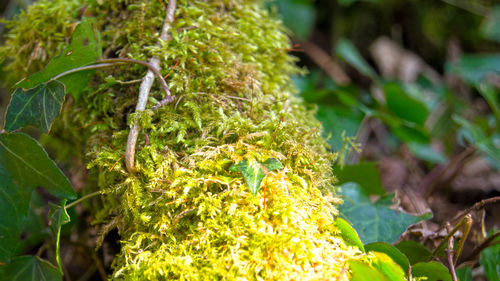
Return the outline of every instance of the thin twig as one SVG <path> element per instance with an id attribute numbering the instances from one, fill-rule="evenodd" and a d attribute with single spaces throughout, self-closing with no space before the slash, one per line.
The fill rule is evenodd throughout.
<path id="1" fill-rule="evenodd" d="M 496 203 L 500 203 L 500 196 L 496 196 L 498 197 L 494 197 L 487 199 L 483 200 L 474 204 L 473 206 L 468 208 L 464 210 L 458 214 L 452 219 L 451 218 L 450 222 L 458 221 L 457 220 L 473 211 L 475 211 L 479 210 L 483 208 L 487 205 Z"/>
<path id="2" fill-rule="evenodd" d="M 500 231 L 492 235 L 486 239 L 479 245 L 471 251 L 471 252 L 466 258 L 460 259 L 458 263 L 459 265 L 467 261 L 471 260 L 485 249 L 493 245 L 494 240 L 500 237 Z"/>
<path id="3" fill-rule="evenodd" d="M 160 66 L 155 64 L 151 61 L 150 63 L 144 61 L 125 58 L 114 58 L 112 59 L 103 59 L 96 61 L 99 63 L 129 63 L 138 64 L 146 67 L 149 69 L 148 73 L 152 72 L 159 80 L 161 84 L 166 96 L 171 96 L 169 88 L 167 84 L 159 70 Z M 154 80 L 154 78 L 152 82 L 151 80 L 151 85 Z M 143 80 L 144 82 L 144 77 Z"/>
<path id="4" fill-rule="evenodd" d="M 131 173 L 135 173 L 135 148 L 140 129 L 139 124 L 134 124 L 131 129 L 128 136 L 125 158 L 127 170 Z M 154 81 L 154 77 L 155 73 L 150 69 L 144 77 L 140 87 L 138 100 L 136 108 L 136 113 L 145 110 L 150 90 Z M 176 0 L 170 0 L 167 7 L 166 15 L 160 37 L 160 41 L 167 41 L 169 37 L 169 30 L 174 20 L 174 15 L 176 7 Z M 150 61 L 150 63 L 157 71 L 160 67 L 160 57 L 154 57 Z M 168 94 L 166 94 L 165 99 L 159 102 L 161 104 L 165 104 L 169 101 L 173 101 L 173 98 Z M 160 73 L 160 78 L 164 81 L 162 77 Z"/>
<path id="5" fill-rule="evenodd" d="M 97 196 L 101 194 L 101 191 L 98 191 L 91 193 L 84 196 L 78 199 L 67 205 L 66 205 L 65 209 L 68 209 L 90 198 Z"/>
<path id="6" fill-rule="evenodd" d="M 166 96 L 171 96 L 168 85 L 159 71 L 159 67 L 150 63 L 144 61 L 136 60 L 125 58 L 115 58 L 111 59 L 101 59 L 97 61 L 98 64 L 91 65 L 75 68 L 61 73 L 55 76 L 49 80 L 49 82 L 56 80 L 64 76 L 78 72 L 89 70 L 114 66 L 118 64 L 130 63 L 131 64 L 138 64 L 147 67 L 152 73 L 157 76 L 162 86 Z"/>

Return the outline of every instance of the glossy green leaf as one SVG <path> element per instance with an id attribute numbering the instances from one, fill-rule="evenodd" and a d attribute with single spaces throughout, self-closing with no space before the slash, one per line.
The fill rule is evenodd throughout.
<path id="1" fill-rule="evenodd" d="M 37 141 L 24 134 L 12 134 L 4 133 L 0 135 L 0 213 L 3 217 L 0 221 L 0 262 L 7 262 L 18 246 L 19 238 L 25 221 L 27 216 L 31 196 L 33 189 L 40 186 L 45 188 L 53 195 L 64 198 L 69 198 L 74 199 L 76 195 L 68 180 L 49 157 Z"/>
<path id="2" fill-rule="evenodd" d="M 22 227 L 27 215 L 32 188 L 22 188 L 17 181 L 10 176 L 6 169 L 4 161 L 0 161 L 0 234 L 0 262 L 4 263 L 9 262 L 12 255 L 18 245 L 20 234 L 21 236 Z"/>
<path id="3" fill-rule="evenodd" d="M 365 263 L 364 263 L 357 261 L 350 261 L 348 262 L 351 273 L 351 276 L 350 281 L 364 281 L 368 280 L 373 281 L 387 281 L 391 280 L 389 279 L 379 270 Z"/>
<path id="4" fill-rule="evenodd" d="M 345 39 L 340 39 L 336 46 L 336 54 L 347 62 L 355 68 L 361 73 L 374 80 L 378 80 L 378 77 L 376 73 L 373 69 L 364 59 L 353 44 L 349 40 Z"/>
<path id="5" fill-rule="evenodd" d="M 76 28 L 73 34 L 70 45 L 58 56 L 51 60 L 43 70 L 19 82 L 16 86 L 25 89 L 30 89 L 48 81 L 55 76 L 63 72 L 76 68 L 94 63 L 98 59 L 102 56 L 102 45 L 100 35 L 97 28 L 95 19 L 84 17 L 82 21 Z M 87 74 L 78 73 L 79 74 L 70 76 L 61 81 L 68 86 L 68 92 L 78 96 L 79 93 L 73 92 L 76 88 L 69 86 L 74 82 L 81 86 L 82 78 L 85 81 Z M 88 78 L 84 84 L 88 82 Z"/>
<path id="6" fill-rule="evenodd" d="M 365 249 L 355 229 L 347 222 L 343 219 L 341 218 L 337 218 L 336 221 L 336 226 L 340 231 L 340 236 L 342 237 L 346 244 L 358 247 L 361 251 L 365 252 Z"/>
<path id="7" fill-rule="evenodd" d="M 452 279 L 448 269 L 440 263 L 435 261 L 425 262 L 418 263 L 412 266 L 412 277 L 416 278 L 419 277 L 427 277 L 426 281 L 451 281 Z"/>
<path id="8" fill-rule="evenodd" d="M 410 96 L 403 90 L 399 84 L 395 83 L 386 83 L 384 86 L 384 90 L 385 94 L 387 107 L 389 110 L 391 112 L 400 118 L 419 125 L 424 125 L 425 122 L 429 113 L 427 107 L 421 102 L 414 98 Z"/>
<path id="9" fill-rule="evenodd" d="M 5 133 L 0 135 L 0 167 L 4 169 L 4 173 L 8 175 L 17 184 L 25 188 L 44 187 L 48 192 L 57 197 L 61 198 L 72 199 L 76 199 L 76 194 L 69 181 L 61 171 L 49 157 L 43 148 L 37 141 L 25 134 L 18 133 L 10 134 Z"/>
<path id="10" fill-rule="evenodd" d="M 431 251 L 421 244 L 414 241 L 408 240 L 410 241 L 402 241 L 395 245 L 395 247 L 399 249 L 403 254 L 405 254 L 409 261 L 411 265 L 415 264 L 419 262 L 423 262 L 429 260 L 429 259 L 431 255 Z"/>
<path id="11" fill-rule="evenodd" d="M 348 182 L 353 182 L 357 183 L 370 195 L 384 195 L 386 192 L 382 185 L 380 173 L 375 162 L 364 162 L 355 165 L 351 165 L 337 166 L 333 167 L 334 173 L 338 181 L 337 184 L 341 185 Z"/>
<path id="12" fill-rule="evenodd" d="M 60 205 L 51 203 L 49 203 L 49 222 L 52 232 L 56 239 L 56 258 L 60 273 L 62 274 L 62 268 L 60 256 L 60 242 L 61 226 L 70 222 L 70 217 L 67 212 L 65 207 L 66 205 L 66 200 L 64 199 Z"/>
<path id="13" fill-rule="evenodd" d="M 371 253 L 376 257 L 372 262 L 372 266 L 376 268 L 383 273 L 387 280 L 394 281 L 401 281 L 405 280 L 406 272 L 402 269 L 400 265 L 395 262 L 390 256 L 384 253 L 375 251 Z"/>
<path id="14" fill-rule="evenodd" d="M 410 266 L 408 258 L 395 247 L 390 244 L 383 242 L 375 242 L 365 245 L 365 248 L 366 252 L 373 251 L 377 252 L 384 253 L 388 256 L 395 262 L 403 269 L 405 273 L 408 272 L 409 266 Z"/>
<path id="15" fill-rule="evenodd" d="M 245 159 L 238 164 L 233 166 L 229 169 L 233 171 L 238 171 L 242 173 L 245 180 L 250 189 L 250 191 L 255 197 L 257 194 L 263 179 L 265 178 L 265 174 L 261 167 L 259 163 L 255 161 L 250 161 L 247 159 Z"/>
<path id="16" fill-rule="evenodd" d="M 340 188 L 340 193 L 344 199 L 344 203 L 338 207 L 341 214 L 357 231 L 361 239 L 365 244 L 379 241 L 381 242 L 394 243 L 405 230 L 411 225 L 420 221 L 431 218 L 432 214 L 425 214 L 421 216 L 416 216 L 391 209 L 391 206 L 394 195 L 393 194 L 382 197 L 374 203 L 371 202 L 367 193 L 356 183 L 345 183 Z"/>
<path id="17" fill-rule="evenodd" d="M 5 266 L 0 266 L 0 274 L 1 280 L 18 281 L 62 281 L 62 276 L 56 268 L 48 262 L 39 258 L 35 256 L 22 256 L 12 259 L 11 263 Z"/>
<path id="18" fill-rule="evenodd" d="M 275 2 L 282 17 L 284 25 L 290 29 L 297 38 L 301 39 L 305 39 L 310 36 L 314 26 L 316 16 L 314 7 L 311 1 L 305 0 L 276 0 Z"/>
<path id="19" fill-rule="evenodd" d="M 44 133 L 48 133 L 52 124 L 52 122 L 59 113 L 65 97 L 65 87 L 61 82 L 55 81 L 50 81 L 52 82 L 42 84 L 26 91 L 21 88 L 16 89 L 12 96 L 6 115 L 5 130 L 10 132 L 24 127 L 28 125 L 32 125 L 38 128 Z"/>
<path id="20" fill-rule="evenodd" d="M 470 267 L 466 266 L 456 270 L 456 274 L 459 280 L 462 281 L 473 281 L 472 272 Z"/>
<path id="21" fill-rule="evenodd" d="M 481 252 L 480 260 L 480 264 L 483 266 L 485 274 L 489 281 L 500 281 L 500 244 L 496 244 L 498 245 L 491 246 L 487 248 Z M 494 241 L 500 241 L 500 238 L 498 238 Z M 490 236 L 494 233 L 490 233 L 489 237 Z"/>
<path id="22" fill-rule="evenodd" d="M 500 74 L 500 55 L 496 54 L 490 55 L 464 55 L 455 63 L 448 64 L 447 67 L 448 72 L 459 76 L 468 83 L 473 85 L 478 84 L 486 80 L 489 76 L 494 75 Z"/>

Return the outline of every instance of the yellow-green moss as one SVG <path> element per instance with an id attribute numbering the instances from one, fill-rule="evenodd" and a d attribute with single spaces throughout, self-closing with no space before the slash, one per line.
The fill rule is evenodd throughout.
<path id="1" fill-rule="evenodd" d="M 179 62 L 167 81 L 177 100 L 155 111 L 133 114 L 139 84 L 122 84 L 114 82 L 141 78 L 146 70 L 138 66 L 124 66 L 98 72 L 90 86 L 78 101 L 71 101 L 54 127 L 54 135 L 73 140 L 73 144 L 84 147 L 91 168 L 96 175 L 96 186 L 89 185 L 89 189 L 98 188 L 107 192 L 95 216 L 117 227 L 121 236 L 121 254 L 115 259 L 112 279 L 121 280 L 348 280 L 347 259 L 358 258 L 359 250 L 346 245 L 339 237 L 334 221 L 337 214 L 335 206 L 339 201 L 332 192 L 334 177 L 331 172 L 332 161 L 336 155 L 329 153 L 319 123 L 297 97 L 290 76 L 301 72 L 287 53 L 289 42 L 279 21 L 270 16 L 260 0 L 214 0 L 178 1 L 172 37 L 168 42 L 157 42 L 158 31 L 163 23 L 165 8 L 161 1 L 119 0 L 98 1 L 94 0 L 41 1 L 10 24 L 24 26 L 12 29 L 7 46 L 0 48 L 1 56 L 10 58 L 7 68 L 13 71 L 21 70 L 25 59 L 15 55 L 16 47 L 23 45 L 27 53 L 37 46 L 25 43 L 36 38 L 19 32 L 30 27 L 35 34 L 45 34 L 46 25 L 33 26 L 24 20 L 35 15 L 42 20 L 52 18 L 51 9 L 60 10 L 68 3 L 98 18 L 103 38 L 106 57 L 118 56 L 146 60 L 152 56 L 160 56 L 162 73 L 166 74 Z M 253 196 L 240 173 L 228 171 L 231 165 L 245 159 L 264 161 L 270 157 L 278 158 L 286 168 L 267 174 L 257 196 Z M 143 127 L 136 153 L 137 174 L 130 174 L 126 171 L 123 158 L 129 125 L 137 121 Z M 64 46 L 69 37 L 43 36 L 37 42 L 46 42 L 46 54 L 54 54 Z M 78 22 L 77 16 L 67 12 L 52 28 L 64 30 Z M 149 108 L 163 96 L 158 85 L 151 93 Z M 40 68 L 44 61 L 40 61 L 17 77 Z"/>

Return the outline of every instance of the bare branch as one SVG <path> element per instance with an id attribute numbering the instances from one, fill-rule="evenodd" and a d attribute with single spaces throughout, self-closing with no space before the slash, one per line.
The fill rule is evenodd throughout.
<path id="1" fill-rule="evenodd" d="M 135 150 L 137 139 L 139 134 L 140 128 L 137 124 L 133 124 L 128 137 L 125 157 L 127 170 L 131 173 L 135 173 Z M 155 73 L 150 69 L 143 78 L 140 86 L 138 102 L 136 108 L 136 113 L 145 110 L 149 93 L 154 81 Z M 176 7 L 176 0 L 170 0 L 167 7 L 166 15 L 160 37 L 160 41 L 167 41 L 169 38 L 169 30 L 174 20 L 174 15 Z M 154 68 L 159 69 L 160 67 L 160 57 L 153 57 L 150 61 L 150 63 Z M 174 99 L 168 94 L 166 94 L 165 99 Z"/>
<path id="2" fill-rule="evenodd" d="M 332 57 L 322 49 L 318 46 L 310 42 L 306 41 L 300 43 L 303 48 L 305 53 L 325 72 L 337 83 L 341 85 L 350 84 L 351 80 L 348 76 Z"/>

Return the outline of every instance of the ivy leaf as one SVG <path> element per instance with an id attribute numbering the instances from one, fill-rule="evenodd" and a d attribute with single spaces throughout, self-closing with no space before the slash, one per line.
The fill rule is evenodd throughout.
<path id="1" fill-rule="evenodd" d="M 18 245 L 18 241 L 22 231 L 23 222 L 25 221 L 28 212 L 30 197 L 32 189 L 22 189 L 10 175 L 6 173 L 3 161 L 0 161 L 0 212 L 1 216 L 0 223 L 0 262 L 9 262 L 10 258 Z"/>
<path id="2" fill-rule="evenodd" d="M 0 167 L 6 174 L 23 188 L 32 188 L 40 186 L 44 187 L 48 192 L 57 197 L 68 199 L 76 199 L 76 194 L 69 181 L 52 160 L 51 160 L 46 152 L 38 142 L 29 136 L 21 133 L 9 134 L 0 134 Z"/>
<path id="3" fill-rule="evenodd" d="M 66 207 L 66 199 L 64 199 L 60 205 L 51 203 L 49 205 L 49 219 L 50 227 L 56 239 L 56 258 L 60 273 L 62 274 L 62 269 L 60 255 L 60 239 L 61 229 L 62 225 L 66 224 L 70 222 L 70 217 L 67 212 Z"/>
<path id="4" fill-rule="evenodd" d="M 230 167 L 230 171 L 237 171 L 242 173 L 245 180 L 250 189 L 250 192 L 255 196 L 256 196 L 260 188 L 262 181 L 265 177 L 267 172 L 283 168 L 282 163 L 278 160 L 273 158 L 269 158 L 262 164 L 256 161 L 250 161 L 247 159 L 245 159 L 239 163 Z M 262 167 L 264 167 L 267 171 L 265 172 Z"/>
<path id="5" fill-rule="evenodd" d="M 344 195 L 344 204 L 339 206 L 339 211 L 354 228 L 358 233 L 361 239 L 364 243 L 381 242 L 394 243 L 405 230 L 411 225 L 418 222 L 432 217 L 431 213 L 425 214 L 420 216 L 416 216 L 394 210 L 390 208 L 394 195 L 392 194 L 384 196 L 374 203 L 371 202 L 368 196 L 358 184 L 354 183 L 347 183 L 342 185 L 340 194 Z"/>
<path id="6" fill-rule="evenodd" d="M 39 258 L 35 256 L 21 256 L 13 259 L 11 263 L 5 266 L 0 266 L 0 275 L 2 276 L 2 280 L 17 281 L 62 281 L 62 276 L 56 268 L 48 262 Z"/>
<path id="7" fill-rule="evenodd" d="M 380 174 L 376 162 L 363 162 L 358 164 L 352 165 L 337 166 L 333 167 L 334 173 L 337 178 L 339 185 L 349 182 L 356 182 L 367 191 L 369 195 L 375 194 L 378 195 L 384 195 L 386 191 L 385 190 L 382 185 Z M 363 175 L 362 177 L 359 175 Z"/>
<path id="8" fill-rule="evenodd" d="M 19 237 L 28 212 L 29 204 L 33 189 L 39 186 L 45 187 L 51 194 L 58 197 L 72 199 L 76 198 L 76 194 L 72 188 L 68 180 L 46 153 L 38 142 L 25 134 L 9 134 L 5 133 L 0 135 L 0 213 L 2 217 L 0 221 L 0 261 L 4 262 L 8 262 L 19 241 Z"/>
<path id="9" fill-rule="evenodd" d="M 96 20 L 93 18 L 84 17 L 82 21 L 76 28 L 73 34 L 71 43 L 60 55 L 51 60 L 43 70 L 19 82 L 16 87 L 27 89 L 33 88 L 48 81 L 55 76 L 66 71 L 94 63 L 96 60 L 102 56 L 102 45 L 100 35 L 96 26 Z M 76 82 L 78 87 L 82 85 L 82 77 L 85 86 L 89 80 L 88 73 L 78 73 L 78 75 L 73 74 L 60 79 L 68 88 L 67 91 L 78 97 L 79 90 L 70 86 Z"/>
<path id="10" fill-rule="evenodd" d="M 65 97 L 65 86 L 61 82 L 55 81 L 50 81 L 52 82 L 42 84 L 32 89 L 26 91 L 21 88 L 16 89 L 12 96 L 6 116 L 5 130 L 10 132 L 19 129 L 28 125 L 33 125 L 38 128 L 44 133 L 48 133 L 50 129 L 52 122 L 59 113 L 60 110 Z"/>

